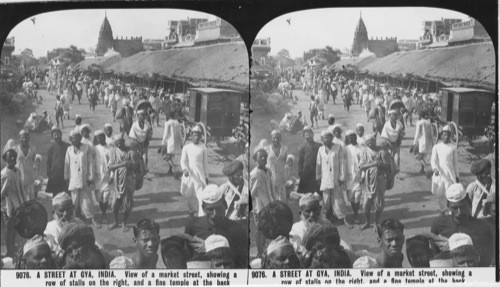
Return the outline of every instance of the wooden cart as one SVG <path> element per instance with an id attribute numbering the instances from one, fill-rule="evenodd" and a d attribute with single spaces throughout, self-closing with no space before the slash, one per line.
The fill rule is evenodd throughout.
<path id="1" fill-rule="evenodd" d="M 448 122 L 452 130 L 452 137 L 456 137 L 457 145 L 459 140 L 463 135 L 471 142 L 474 137 L 484 135 L 484 130 L 491 124 L 492 110 L 494 103 L 494 92 L 484 90 L 459 87 L 453 87 L 451 88 L 442 88 L 441 107 L 441 114 L 439 115 L 441 122 Z"/>
<path id="2" fill-rule="evenodd" d="M 241 100 L 243 93 L 232 90 L 212 88 L 189 88 L 189 119 L 195 122 L 201 122 L 210 130 L 210 134 L 219 140 L 233 135 L 233 130 L 240 125 L 241 104 Z"/>

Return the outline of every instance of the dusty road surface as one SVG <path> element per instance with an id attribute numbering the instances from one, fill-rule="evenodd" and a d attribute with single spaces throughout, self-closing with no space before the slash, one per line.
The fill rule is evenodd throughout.
<path id="1" fill-rule="evenodd" d="M 430 228 L 433 221 L 439 214 L 439 210 L 436 198 L 431 193 L 431 180 L 419 173 L 421 166 L 408 151 L 412 145 L 416 127 L 407 126 L 406 134 L 401 147 L 401 171 L 396 179 L 394 188 L 385 193 L 385 208 L 380 220 L 391 218 L 399 219 L 404 225 L 406 238 L 425 232 L 430 232 Z M 251 152 L 260 140 L 266 138 L 270 143 L 270 121 L 274 120 L 279 123 L 286 112 L 291 112 L 295 115 L 298 111 L 302 111 L 310 126 L 309 114 L 308 110 L 310 97 L 305 95 L 301 90 L 295 89 L 292 94 L 300 100 L 295 104 L 290 103 L 277 114 L 265 114 L 255 110 L 251 120 Z M 353 104 L 349 112 L 344 110 L 342 100 L 338 98 L 335 105 L 330 97 L 330 101 L 325 107 L 325 120 L 319 120 L 319 128 L 314 127 L 315 141 L 321 143 L 320 133 L 328 126 L 327 117 L 331 113 L 336 117 L 336 122 L 343 125 L 343 138 L 347 129 L 354 129 L 357 123 L 364 124 L 366 133 L 372 133 L 372 123 L 367 121 L 366 114 L 359 104 Z M 342 240 L 350 244 L 354 251 L 363 249 L 372 252 L 380 251 L 374 229 L 359 231 L 359 225 L 354 225 L 354 229 L 348 229 L 342 225 L 337 225 Z M 458 151 L 459 159 L 460 181 L 466 187 L 468 183 L 476 179 L 470 172 L 471 162 L 481 156 L 477 148 L 472 149 L 467 142 L 461 142 Z M 297 177 L 298 150 L 303 143 L 302 132 L 295 134 L 283 133 L 282 144 L 287 146 L 290 153 L 295 155 L 296 161 L 294 165 L 295 171 Z M 255 256 L 257 252 L 254 241 L 255 226 L 252 220 L 250 224 L 251 234 L 251 248 L 250 255 Z M 294 221 L 299 221 L 299 213 L 298 202 L 293 200 L 288 203 L 294 212 Z M 348 218 L 352 217 L 352 210 L 348 201 Z M 360 210 L 360 221 L 364 223 L 363 210 Z M 406 258 L 403 265 L 409 267 Z M 415 124 L 418 118 L 414 116 L 413 123 Z M 255 162 L 251 161 L 251 167 L 255 166 Z M 429 163 L 430 155 L 426 159 Z M 374 217 L 372 209 L 372 221 Z"/>

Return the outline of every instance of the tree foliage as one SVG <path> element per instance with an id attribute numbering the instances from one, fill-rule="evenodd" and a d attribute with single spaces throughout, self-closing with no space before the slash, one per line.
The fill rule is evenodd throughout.
<path id="1" fill-rule="evenodd" d="M 321 67 L 325 66 L 329 66 L 336 62 L 340 60 L 340 56 L 341 54 L 340 50 L 336 49 L 334 49 L 330 46 L 326 46 L 323 50 L 321 50 L 318 56 L 322 60 Z"/>

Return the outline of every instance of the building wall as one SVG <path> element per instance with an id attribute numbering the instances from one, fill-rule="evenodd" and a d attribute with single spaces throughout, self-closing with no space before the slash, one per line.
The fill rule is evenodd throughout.
<path id="1" fill-rule="evenodd" d="M 114 39 L 113 44 L 114 50 L 120 53 L 122 57 L 126 58 L 139 52 L 144 51 L 144 49 L 142 41 L 142 37 L 135 37 L 137 38 L 125 39 Z"/>
<path id="2" fill-rule="evenodd" d="M 395 38 L 390 38 L 392 39 L 384 40 L 368 40 L 368 49 L 372 52 L 379 58 L 386 56 L 397 51 L 399 51 L 398 46 L 397 39 Z"/>

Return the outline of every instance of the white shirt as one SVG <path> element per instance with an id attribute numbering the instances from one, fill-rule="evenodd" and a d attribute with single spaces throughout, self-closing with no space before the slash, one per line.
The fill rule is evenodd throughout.
<path id="1" fill-rule="evenodd" d="M 98 145 L 94 147 L 95 155 L 95 186 L 96 190 L 105 190 L 109 188 L 110 171 L 108 169 L 110 159 L 110 155 L 109 150 L 106 146 Z"/>
<path id="2" fill-rule="evenodd" d="M 65 160 L 65 164 L 64 175 L 65 180 L 69 180 L 69 185 L 68 190 L 80 189 L 88 186 L 87 180 L 94 180 L 93 163 L 93 158 L 92 154 L 91 149 L 88 145 L 82 144 L 77 151 L 74 146 L 68 147 L 66 154 Z"/>
<path id="3" fill-rule="evenodd" d="M 180 124 L 177 120 L 171 119 L 169 119 L 165 124 L 165 126 L 162 143 L 163 146 L 166 146 L 167 149 L 167 153 L 172 154 L 176 154 L 180 150 L 182 145 L 181 141 Z"/>
<path id="4" fill-rule="evenodd" d="M 398 120 L 397 119 L 395 128 L 392 127 L 391 121 L 387 121 L 384 125 L 380 136 L 386 139 L 390 141 L 388 142 L 394 143 L 398 140 L 399 136 L 403 129 L 402 123 Z"/>
<path id="5" fill-rule="evenodd" d="M 193 177 L 198 183 L 200 183 L 204 186 L 208 177 L 208 159 L 207 150 L 205 146 L 200 141 L 198 144 L 190 143 L 184 146 L 181 153 L 181 159 L 180 163 L 182 170 L 187 170 L 192 178 Z"/>
<path id="6" fill-rule="evenodd" d="M 286 159 L 288 152 L 287 146 L 282 145 L 280 146 L 279 155 L 276 155 L 272 145 L 269 145 L 266 149 L 268 153 L 267 166 L 270 170 L 272 174 L 272 179 L 274 186 L 284 186 L 286 181 L 285 172 Z"/>
<path id="7" fill-rule="evenodd" d="M 132 124 L 132 126 L 129 135 L 130 138 L 136 139 L 139 143 L 144 143 L 150 130 L 152 129 L 150 124 L 146 121 L 144 121 L 144 128 L 141 128 L 138 121 L 137 121 Z"/>
<path id="8" fill-rule="evenodd" d="M 416 127 L 414 141 L 413 145 L 414 144 L 415 146 L 418 142 L 419 153 L 428 153 L 432 152 L 433 140 L 431 125 L 430 121 L 425 119 L 422 119 L 417 122 Z"/>
<path id="9" fill-rule="evenodd" d="M 431 166 L 433 170 L 437 169 L 439 172 L 439 177 L 444 180 L 449 184 L 455 183 L 459 173 L 458 161 L 457 150 L 455 146 L 451 143 L 445 144 L 442 142 L 440 142 L 434 146 L 432 150 L 431 162 Z"/>
<path id="10" fill-rule="evenodd" d="M 359 168 L 359 164 L 361 159 L 361 150 L 357 147 L 350 144 L 345 147 L 346 153 L 346 160 L 347 164 L 346 175 L 346 182 L 347 190 L 360 190 L 361 181 L 362 177 L 361 176 L 361 172 Z"/>
<path id="11" fill-rule="evenodd" d="M 345 172 L 346 167 L 345 154 L 344 149 L 339 145 L 333 144 L 330 150 L 325 146 L 321 146 L 318 151 L 316 169 L 316 179 L 321 179 L 320 190 L 333 189 L 337 187 L 339 180 L 344 180 L 346 171 Z"/>

